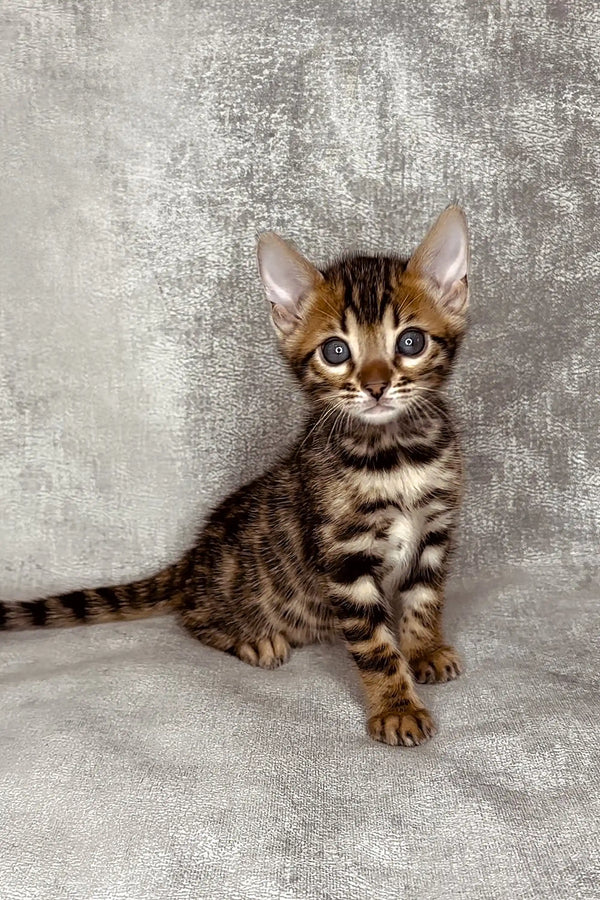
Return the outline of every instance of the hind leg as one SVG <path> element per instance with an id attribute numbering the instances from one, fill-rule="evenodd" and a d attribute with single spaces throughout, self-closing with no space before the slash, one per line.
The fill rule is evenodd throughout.
<path id="1" fill-rule="evenodd" d="M 275 632 L 265 621 L 264 628 L 256 628 L 257 635 L 250 634 L 248 627 L 238 630 L 233 623 L 227 624 L 214 620 L 207 622 L 204 611 L 196 608 L 181 609 L 181 619 L 184 626 L 196 639 L 207 645 L 236 656 L 241 660 L 253 666 L 269 669 L 277 668 L 289 658 L 291 646 L 290 641 L 280 632 Z"/>

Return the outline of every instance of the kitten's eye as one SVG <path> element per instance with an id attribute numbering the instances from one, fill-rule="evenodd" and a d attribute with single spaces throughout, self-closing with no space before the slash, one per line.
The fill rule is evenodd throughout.
<path id="1" fill-rule="evenodd" d="M 338 365 L 348 360 L 351 356 L 349 348 L 345 341 L 335 338 L 325 341 L 321 348 L 324 359 L 331 365 Z"/>
<path id="2" fill-rule="evenodd" d="M 397 353 L 408 356 L 417 356 L 424 350 L 426 340 L 424 332 L 419 329 L 412 328 L 405 331 L 398 337 L 396 347 Z"/>

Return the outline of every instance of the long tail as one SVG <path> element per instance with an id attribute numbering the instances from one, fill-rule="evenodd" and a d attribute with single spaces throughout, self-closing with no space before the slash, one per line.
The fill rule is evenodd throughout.
<path id="1" fill-rule="evenodd" d="M 79 590 L 55 596 L 20 602 L 7 603 L 0 601 L 0 630 L 20 630 L 38 627 L 66 627 L 81 624 L 90 624 L 133 619 L 162 614 L 175 607 L 184 592 L 194 565 L 194 550 L 192 549 L 175 563 L 156 574 L 145 579 L 122 585 Z"/>

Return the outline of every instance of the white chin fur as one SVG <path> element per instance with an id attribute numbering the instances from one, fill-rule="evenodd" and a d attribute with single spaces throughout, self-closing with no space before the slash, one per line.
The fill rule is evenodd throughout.
<path id="1" fill-rule="evenodd" d="M 371 409 L 359 411 L 357 415 L 362 421 L 371 424 L 385 424 L 390 422 L 397 418 L 400 412 L 400 410 L 396 408 L 384 408 L 380 409 L 374 408 L 369 408 Z"/>

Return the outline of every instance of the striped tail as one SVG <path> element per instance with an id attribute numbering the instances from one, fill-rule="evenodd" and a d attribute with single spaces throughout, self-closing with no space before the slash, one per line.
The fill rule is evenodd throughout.
<path id="1" fill-rule="evenodd" d="M 163 614 L 174 608 L 185 591 L 187 582 L 194 565 L 194 550 L 191 550 L 177 562 L 156 574 L 145 579 L 127 584 L 93 589 L 83 589 L 55 596 L 20 602 L 7 603 L 0 601 L 0 630 L 20 630 L 38 627 L 66 627 L 81 624 L 92 624 L 128 620 Z"/>

